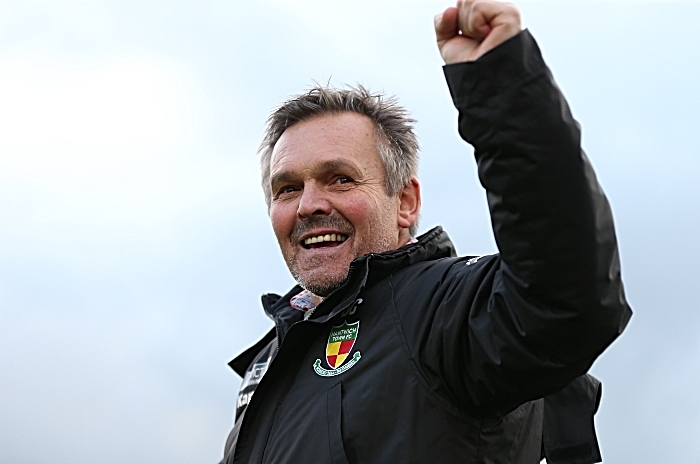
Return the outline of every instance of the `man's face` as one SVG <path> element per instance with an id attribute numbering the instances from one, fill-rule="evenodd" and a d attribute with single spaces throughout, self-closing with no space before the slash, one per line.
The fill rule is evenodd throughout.
<path id="1" fill-rule="evenodd" d="M 341 284 L 347 275 L 351 261 L 357 257 L 373 252 L 381 252 L 397 248 L 406 241 L 398 224 L 399 196 L 389 197 L 385 191 L 384 171 L 375 142 L 375 129 L 371 120 L 365 116 L 349 112 L 338 115 L 323 115 L 293 125 L 284 132 L 274 147 L 270 167 L 270 185 L 272 196 L 270 211 L 271 222 L 285 260 L 293 276 L 300 285 L 318 296 L 326 296 Z"/>

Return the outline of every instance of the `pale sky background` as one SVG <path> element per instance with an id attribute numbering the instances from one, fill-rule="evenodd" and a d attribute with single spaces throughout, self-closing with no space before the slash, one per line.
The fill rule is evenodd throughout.
<path id="1" fill-rule="evenodd" d="M 225 364 L 270 328 L 258 301 L 264 291 L 286 292 L 292 283 L 272 235 L 259 182 L 256 152 L 269 111 L 285 98 L 318 82 L 359 83 L 397 95 L 417 120 L 422 149 L 423 214 L 421 231 L 442 223 L 463 255 L 495 252 L 483 193 L 478 183 L 470 147 L 460 141 L 432 32 L 432 18 L 449 3 L 434 1 L 66 1 L 3 0 L 0 4 L 0 464 L 217 463 L 231 424 L 239 379 Z M 616 219 L 628 297 L 636 313 L 626 333 L 600 358 L 591 371 L 604 382 L 603 402 L 596 421 L 605 463 L 700 463 L 700 286 L 696 284 L 700 252 L 698 127 L 700 123 L 700 2 L 520 2 L 525 26 L 531 29 L 583 129 L 584 145 L 611 200 Z"/>

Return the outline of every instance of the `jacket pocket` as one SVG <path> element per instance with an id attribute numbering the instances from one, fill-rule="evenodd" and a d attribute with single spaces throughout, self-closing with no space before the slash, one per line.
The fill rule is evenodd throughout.
<path id="1" fill-rule="evenodd" d="M 338 383 L 327 391 L 327 417 L 329 444 L 332 464 L 349 464 L 343 441 L 342 430 L 342 384 Z"/>

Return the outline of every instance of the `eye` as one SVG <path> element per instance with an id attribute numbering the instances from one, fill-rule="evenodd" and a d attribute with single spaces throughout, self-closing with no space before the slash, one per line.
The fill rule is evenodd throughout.
<path id="1" fill-rule="evenodd" d="M 337 184 L 345 184 L 353 182 L 353 179 L 347 176 L 337 176 L 335 179 L 334 183 Z"/>
<path id="2" fill-rule="evenodd" d="M 275 198 L 277 198 L 289 195 L 293 193 L 298 190 L 298 188 L 292 185 L 285 185 L 276 190 L 275 194 Z"/>

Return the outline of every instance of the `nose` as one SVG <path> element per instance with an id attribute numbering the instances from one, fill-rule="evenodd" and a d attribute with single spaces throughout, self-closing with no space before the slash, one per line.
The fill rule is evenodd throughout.
<path id="1" fill-rule="evenodd" d="M 298 209 L 298 217 L 309 217 L 315 215 L 330 215 L 332 208 L 330 202 L 322 189 L 312 183 L 305 185 L 299 200 Z"/>

